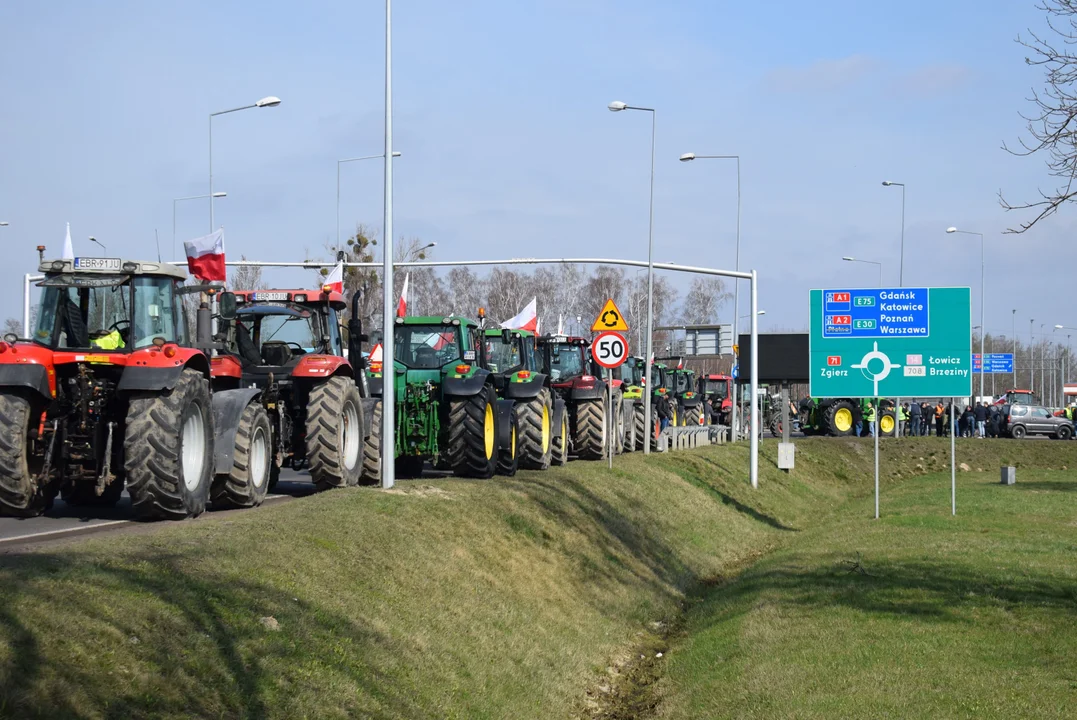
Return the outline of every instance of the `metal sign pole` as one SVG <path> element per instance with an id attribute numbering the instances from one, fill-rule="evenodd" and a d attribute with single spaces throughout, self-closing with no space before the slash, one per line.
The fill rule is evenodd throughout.
<path id="1" fill-rule="evenodd" d="M 614 435 L 615 429 L 614 420 L 612 384 L 613 377 L 613 373 L 612 369 L 607 368 L 607 382 L 609 402 L 609 410 L 607 414 L 607 425 L 609 428 L 607 435 L 608 444 L 608 467 L 612 470 L 612 463 L 614 444 Z"/>
<path id="2" fill-rule="evenodd" d="M 956 471 L 955 444 L 956 428 L 954 399 L 951 397 L 950 409 L 951 431 L 951 485 L 952 515 L 956 516 Z"/>
<path id="3" fill-rule="evenodd" d="M 875 484 L 875 519 L 879 519 L 879 426 L 879 416 L 878 409 L 876 409 L 873 424 L 874 446 L 874 462 Z"/>

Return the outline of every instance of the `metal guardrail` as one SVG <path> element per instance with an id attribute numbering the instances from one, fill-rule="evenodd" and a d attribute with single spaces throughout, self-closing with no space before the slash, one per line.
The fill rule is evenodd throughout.
<path id="1" fill-rule="evenodd" d="M 731 440 L 730 427 L 723 425 L 710 425 L 706 426 L 676 427 L 667 427 L 662 433 L 657 442 L 659 451 L 680 450 L 709 445 L 722 444 Z"/>

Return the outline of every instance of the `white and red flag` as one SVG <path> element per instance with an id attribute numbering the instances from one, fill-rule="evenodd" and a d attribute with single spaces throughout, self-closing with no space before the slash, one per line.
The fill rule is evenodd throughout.
<path id="1" fill-rule="evenodd" d="M 187 257 L 189 271 L 196 277 L 208 282 L 221 281 L 226 281 L 225 253 L 223 237 L 223 228 L 208 235 L 185 242 L 184 246 Z"/>
<path id="2" fill-rule="evenodd" d="M 402 290 L 397 309 L 397 317 L 406 317 L 407 298 L 410 276 L 410 274 L 406 274 Z"/>
<path id="3" fill-rule="evenodd" d="M 516 316 L 500 324 L 502 328 L 529 330 L 533 332 L 537 330 L 538 317 L 537 316 L 537 296 Z"/>
<path id="4" fill-rule="evenodd" d="M 323 282 L 322 289 L 325 292 L 332 292 L 343 293 L 343 262 L 339 261 L 326 277 Z"/>

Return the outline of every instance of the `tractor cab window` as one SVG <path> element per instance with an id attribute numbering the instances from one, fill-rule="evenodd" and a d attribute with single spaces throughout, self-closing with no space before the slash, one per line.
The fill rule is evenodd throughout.
<path id="1" fill-rule="evenodd" d="M 175 281 L 166 277 L 136 276 L 132 282 L 134 293 L 133 328 L 129 333 L 129 340 L 135 348 L 147 347 L 153 344 L 153 338 L 160 337 L 169 342 L 178 342 L 177 330 L 178 320 L 176 316 L 174 299 Z"/>
<path id="2" fill-rule="evenodd" d="M 716 396 L 723 399 L 728 396 L 728 387 L 726 381 L 722 380 L 706 380 L 706 394 Z"/>
<path id="3" fill-rule="evenodd" d="M 576 377 L 585 374 L 584 368 L 583 355 L 579 346 L 568 344 L 559 344 L 559 352 L 555 353 L 553 345 L 549 349 L 549 371 L 550 379 L 554 381 Z"/>
<path id="4" fill-rule="evenodd" d="M 683 372 L 677 372 L 675 375 L 676 393 L 680 394 L 686 392 L 691 389 L 689 373 Z"/>
<path id="5" fill-rule="evenodd" d="M 665 388 L 668 392 L 673 392 L 675 381 L 672 373 L 666 368 L 660 368 L 661 383 L 661 387 Z"/>
<path id="6" fill-rule="evenodd" d="M 316 315 L 305 309 L 284 305 L 251 305 L 239 308 L 234 325 L 234 342 L 240 356 L 250 363 L 258 365 L 283 366 L 291 362 L 293 358 L 315 351 L 320 347 L 322 337 Z"/>
<path id="7" fill-rule="evenodd" d="M 125 276 L 97 276 L 90 278 L 75 276 L 55 275 L 39 283 L 44 288 L 32 340 L 53 348 L 116 350 L 125 348 L 130 338 L 130 287 Z"/>
<path id="8" fill-rule="evenodd" d="M 533 370 L 537 368 L 537 364 L 535 354 L 535 341 L 533 337 L 524 337 L 519 338 L 522 348 L 523 357 L 522 364 L 524 368 Z"/>
<path id="9" fill-rule="evenodd" d="M 522 366 L 521 338 L 514 336 L 510 343 L 504 343 L 500 335 L 490 337 L 484 337 L 488 365 L 490 370 L 496 373 L 509 371 Z"/>
<path id="10" fill-rule="evenodd" d="M 340 329 L 340 319 L 336 309 L 330 308 L 328 312 L 328 317 L 327 321 L 328 325 L 328 335 L 330 339 L 331 353 L 335 355 L 343 355 L 343 347 Z"/>
<path id="11" fill-rule="evenodd" d="M 438 325 L 404 325 L 396 325 L 394 332 L 394 356 L 396 361 L 414 369 L 436 369 L 457 360 L 461 359 L 458 334 L 460 329 L 456 326 Z"/>

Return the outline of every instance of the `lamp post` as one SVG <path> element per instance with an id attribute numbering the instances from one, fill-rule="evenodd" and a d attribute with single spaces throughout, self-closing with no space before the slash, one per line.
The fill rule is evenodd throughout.
<path id="1" fill-rule="evenodd" d="M 340 170 L 341 164 L 351 162 L 382 158 L 385 154 L 378 154 L 359 157 L 340 159 L 337 162 L 337 176 L 336 199 L 336 228 L 335 241 L 338 247 L 340 243 Z M 401 153 L 394 151 L 391 157 L 396 158 L 401 156 Z"/>
<path id="2" fill-rule="evenodd" d="M 882 288 L 882 272 L 883 266 L 881 262 L 860 259 L 848 256 L 844 256 L 841 260 L 851 262 L 857 262 L 877 265 L 879 273 L 878 287 Z"/>
<path id="3" fill-rule="evenodd" d="M 1034 334 L 1033 329 L 1034 319 L 1030 317 L 1030 383 L 1029 388 L 1030 392 L 1035 392 L 1034 371 L 1035 370 L 1034 363 Z"/>
<path id="4" fill-rule="evenodd" d="M 902 193 L 901 228 L 900 258 L 899 263 L 899 287 L 903 287 L 903 270 L 904 248 L 905 203 L 905 184 L 891 181 L 883 181 L 882 185 L 886 187 L 896 186 L 901 187 Z"/>
<path id="5" fill-rule="evenodd" d="M 107 247 L 93 236 L 89 236 L 89 241 L 94 243 L 102 247 L 103 252 L 107 255 Z"/>
<path id="6" fill-rule="evenodd" d="M 981 370 L 980 375 L 980 389 L 979 396 L 982 398 L 984 394 L 984 376 L 985 372 L 984 353 L 984 346 L 985 326 L 984 319 L 985 315 L 984 310 L 985 289 L 984 270 L 984 234 L 970 231 L 960 230 L 955 227 L 950 227 L 945 231 L 949 234 L 957 233 L 962 234 L 974 235 L 979 237 L 981 246 L 981 297 L 980 302 L 981 306 L 980 341 Z"/>
<path id="7" fill-rule="evenodd" d="M 758 316 L 762 316 L 766 314 L 766 310 L 760 310 L 755 314 Z M 746 315 L 742 316 L 741 315 L 739 319 L 746 319 L 751 317 L 751 313 Z"/>
<path id="8" fill-rule="evenodd" d="M 176 259 L 175 251 L 176 237 L 176 204 L 180 201 L 184 201 L 196 199 L 203 199 L 211 197 L 204 194 L 202 195 L 190 196 L 173 199 L 173 231 L 172 254 L 172 260 Z M 226 192 L 221 191 L 213 194 L 213 198 L 222 198 L 227 196 Z"/>
<path id="9" fill-rule="evenodd" d="M 214 203 L 212 153 L 212 138 L 213 118 L 216 116 L 253 108 L 272 107 L 278 106 L 281 102 L 280 98 L 273 96 L 269 96 L 259 100 L 253 104 L 213 113 L 209 114 L 209 185 L 210 207 L 210 234 L 214 229 Z"/>
<path id="10" fill-rule="evenodd" d="M 608 104 L 608 109 L 612 112 L 618 112 L 626 110 L 633 110 L 651 113 L 652 124 L 651 145 L 651 158 L 648 237 L 648 309 L 646 331 L 645 387 L 652 388 L 651 358 L 653 353 L 653 213 L 654 163 L 656 112 L 653 108 L 631 106 L 621 101 L 614 101 Z M 650 423 L 651 413 L 651 393 L 647 391 L 644 395 L 645 417 Z M 650 443 L 644 443 L 644 454 L 650 454 Z"/>
<path id="11" fill-rule="evenodd" d="M 699 159 L 734 160 L 736 164 L 737 184 L 737 219 L 735 261 L 735 269 L 739 272 L 739 263 L 741 239 L 741 186 L 740 155 L 699 155 L 689 152 L 681 155 L 679 159 L 682 162 L 689 162 Z M 735 344 L 738 340 L 739 322 L 739 280 L 734 280 L 734 309 L 733 338 Z M 739 424 L 739 414 L 735 403 L 731 419 L 733 424 L 732 432 L 734 441 L 737 439 Z"/>
<path id="12" fill-rule="evenodd" d="M 1017 349 L 1016 326 L 1016 309 L 1012 309 L 1012 335 L 1013 357 L 1013 388 L 1017 388 Z"/>
<path id="13" fill-rule="evenodd" d="M 383 392 L 382 455 L 381 459 L 382 475 L 381 488 L 391 488 L 395 483 L 395 355 L 394 336 L 395 308 L 393 298 L 393 167 L 392 63 L 391 0 L 385 1 L 385 86 L 384 107 L 383 184 L 384 211 L 383 220 L 383 266 L 382 270 L 383 294 L 382 322 L 383 340 Z"/>
<path id="14" fill-rule="evenodd" d="M 1045 393 L 1046 371 L 1045 373 L 1046 352 L 1048 348 L 1041 349 L 1041 401 L 1045 400 Z M 1044 328 L 1047 323 L 1041 323 L 1041 339 L 1044 335 Z"/>

